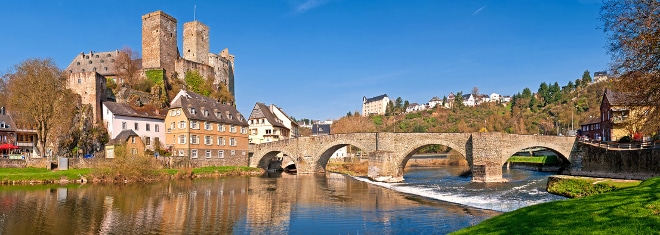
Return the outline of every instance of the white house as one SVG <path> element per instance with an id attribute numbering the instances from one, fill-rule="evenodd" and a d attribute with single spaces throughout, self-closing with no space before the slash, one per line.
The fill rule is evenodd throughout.
<path id="1" fill-rule="evenodd" d="M 439 105 L 442 105 L 443 100 L 436 96 L 437 97 L 433 97 L 428 103 L 429 108 L 433 108 Z"/>
<path id="2" fill-rule="evenodd" d="M 387 106 L 388 105 L 390 101 L 389 97 L 385 94 L 382 95 L 370 98 L 363 97 L 362 114 L 363 116 L 376 115 L 380 115 L 385 114 Z"/>
<path id="3" fill-rule="evenodd" d="M 462 96 L 463 100 L 463 105 L 471 107 L 475 106 L 477 102 L 475 97 L 471 94 L 467 94 Z"/>
<path id="4" fill-rule="evenodd" d="M 294 138 L 299 136 L 299 125 L 295 122 L 278 107 L 273 104 L 268 106 L 263 103 L 256 102 L 248 120 L 248 124 L 250 125 L 249 140 L 251 144 L 257 144 L 276 141 L 284 139 Z"/>
<path id="5" fill-rule="evenodd" d="M 489 97 L 490 97 L 490 101 L 493 102 L 497 102 L 501 101 L 501 96 L 499 94 L 495 93 L 491 93 Z"/>
<path id="6" fill-rule="evenodd" d="M 107 129 L 110 139 L 114 139 L 124 130 L 132 130 L 141 137 L 145 145 L 145 148 L 152 150 L 155 148 L 155 143 L 158 142 L 164 147 L 165 137 L 164 121 L 166 112 L 158 109 L 145 107 L 135 108 L 131 107 L 130 105 L 107 101 L 102 103 L 102 110 L 103 122 Z"/>

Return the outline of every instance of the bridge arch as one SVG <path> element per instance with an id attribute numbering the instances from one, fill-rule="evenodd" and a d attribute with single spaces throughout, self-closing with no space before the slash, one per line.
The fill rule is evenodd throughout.
<path id="1" fill-rule="evenodd" d="M 507 148 L 502 150 L 502 155 L 500 161 L 500 165 L 504 165 L 508 159 L 516 153 L 523 149 L 531 148 L 536 147 L 542 147 L 547 149 L 557 154 L 560 159 L 566 163 L 570 163 L 570 157 L 571 149 L 565 149 L 567 148 L 550 142 L 546 142 L 532 141 L 526 142 L 520 141 L 519 143 L 513 144 Z"/>
<path id="2" fill-rule="evenodd" d="M 351 141 L 336 140 L 329 143 L 322 145 L 319 149 L 319 156 L 316 162 L 318 167 L 325 171 L 327 164 L 332 156 L 333 153 L 342 148 L 348 146 L 353 146 L 359 149 L 364 152 L 370 152 L 374 150 L 368 148 L 368 146 L 362 143 Z"/>
<path id="3" fill-rule="evenodd" d="M 416 153 L 421 149 L 427 146 L 432 145 L 439 145 L 446 146 L 459 153 L 464 158 L 467 160 L 469 165 L 472 165 L 471 159 L 468 158 L 466 152 L 465 148 L 463 146 L 462 148 L 455 144 L 451 142 L 445 140 L 439 139 L 424 139 L 426 140 L 421 140 L 416 143 L 418 144 L 403 149 L 403 157 L 399 163 L 399 167 L 401 170 L 401 175 L 403 175 L 403 171 L 409 159 Z"/>
<path id="4" fill-rule="evenodd" d="M 257 155 L 252 155 L 257 159 L 258 159 L 256 166 L 256 167 L 261 168 L 265 170 L 269 170 L 270 163 L 275 159 L 276 159 L 281 152 L 284 155 L 282 161 L 282 162 L 286 162 L 283 160 L 287 159 L 293 162 L 293 164 L 297 165 L 297 158 L 296 160 L 294 156 L 292 156 L 290 152 L 283 148 L 272 148 L 274 149 L 269 149 L 265 152 L 261 152 Z"/>

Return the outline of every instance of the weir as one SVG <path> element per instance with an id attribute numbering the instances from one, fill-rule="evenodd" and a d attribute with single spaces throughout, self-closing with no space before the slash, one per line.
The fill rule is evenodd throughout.
<path id="1" fill-rule="evenodd" d="M 255 145 L 250 146 L 251 157 L 249 165 L 253 167 L 264 167 L 265 161 L 274 155 L 281 152 L 286 153 L 298 168 L 298 173 L 309 173 L 324 172 L 327 163 L 333 151 L 343 146 L 352 145 L 367 153 L 369 157 L 368 177 L 375 181 L 390 182 L 399 182 L 404 180 L 403 174 L 406 163 L 417 151 L 425 146 L 436 144 L 446 146 L 459 153 L 466 158 L 472 172 L 474 182 L 502 182 L 502 167 L 508 158 L 522 149 L 533 147 L 546 147 L 569 161 L 575 141 L 575 137 L 527 135 L 521 135 L 498 133 L 380 133 L 359 133 L 304 137 Z"/>

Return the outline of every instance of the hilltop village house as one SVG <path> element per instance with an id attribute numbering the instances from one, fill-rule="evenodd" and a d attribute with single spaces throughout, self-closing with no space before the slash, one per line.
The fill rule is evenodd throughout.
<path id="1" fill-rule="evenodd" d="M 142 58 L 138 61 L 141 68 L 139 74 L 143 78 L 154 71 L 162 73 L 164 82 L 170 82 L 174 79 L 182 79 L 186 71 L 195 70 L 205 77 L 214 79 L 214 85 L 224 84 L 234 96 L 234 55 L 229 54 L 226 48 L 218 54 L 209 53 L 209 27 L 198 21 L 183 23 L 183 53 L 179 53 L 177 42 L 177 20 L 171 16 L 161 11 L 156 11 L 142 16 Z M 102 119 L 101 103 L 105 101 L 113 101 L 114 97 L 108 92 L 106 83 L 107 79 L 111 79 L 120 85 L 125 81 L 120 76 L 116 63 L 122 51 L 114 50 L 115 51 L 81 53 L 74 58 L 65 71 L 68 75 L 67 87 L 81 96 L 83 104 L 91 104 L 96 123 Z"/>
<path id="2" fill-rule="evenodd" d="M 389 97 L 385 94 L 378 96 L 367 99 L 366 96 L 364 98 L 363 96 L 362 113 L 363 116 L 376 115 L 381 115 L 385 114 L 387 106 L 390 102 L 390 101 Z"/>
<path id="3" fill-rule="evenodd" d="M 213 99 L 190 91 L 181 90 L 172 101 L 168 113 L 164 119 L 167 126 L 166 148 L 170 150 L 173 156 L 184 157 L 191 160 L 195 167 L 216 165 L 228 165 L 239 166 L 248 164 L 248 133 L 249 125 L 243 116 L 238 112 L 234 106 L 220 103 Z"/>
<path id="4" fill-rule="evenodd" d="M 586 138 L 604 141 L 617 141 L 626 136 L 634 137 L 632 135 L 640 130 L 640 126 L 634 121 L 643 119 L 650 107 L 638 105 L 625 93 L 615 92 L 609 89 L 605 89 L 603 93 L 602 100 L 600 107 L 600 116 L 591 119 L 581 125 L 580 135 Z"/>
<path id="5" fill-rule="evenodd" d="M 299 136 L 299 125 L 278 107 L 273 104 L 267 106 L 263 103 L 257 102 L 254 107 L 251 113 L 248 121 L 250 126 L 249 135 L 249 144 L 258 144 L 276 141 L 291 138 L 295 138 Z"/>

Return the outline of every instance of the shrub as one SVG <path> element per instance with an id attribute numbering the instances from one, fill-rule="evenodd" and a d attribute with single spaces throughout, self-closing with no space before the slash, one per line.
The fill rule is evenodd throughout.
<path id="1" fill-rule="evenodd" d="M 632 142 L 632 140 L 630 136 L 623 136 L 625 137 L 621 137 L 618 142 L 621 143 L 628 143 Z"/>

